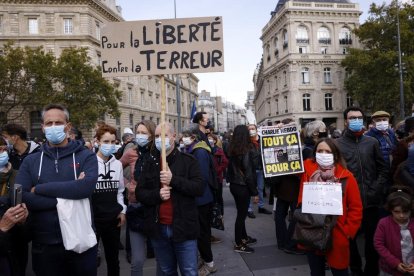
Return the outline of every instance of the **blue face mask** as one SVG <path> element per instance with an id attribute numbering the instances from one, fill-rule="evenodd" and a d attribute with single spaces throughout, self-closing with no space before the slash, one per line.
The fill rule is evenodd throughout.
<path id="1" fill-rule="evenodd" d="M 141 147 L 142 147 L 146 146 L 149 142 L 149 136 L 145 134 L 137 134 L 135 140 L 137 144 Z"/>
<path id="2" fill-rule="evenodd" d="M 44 127 L 45 132 L 46 138 L 51 144 L 57 145 L 61 143 L 66 138 L 66 134 L 64 130 L 65 126 L 64 125 L 61 125 L 57 126 Z"/>
<path id="3" fill-rule="evenodd" d="M 161 152 L 161 137 L 157 138 L 156 137 L 155 144 L 157 149 Z M 168 137 L 165 137 L 165 145 L 166 151 L 169 151 L 171 148 L 170 141 Z"/>
<path id="4" fill-rule="evenodd" d="M 7 165 L 8 163 L 9 157 L 7 152 L 5 150 L 4 152 L 0 154 L 0 167 L 3 167 Z"/>
<path id="5" fill-rule="evenodd" d="M 352 119 L 350 120 L 349 121 L 349 126 L 348 124 L 349 129 L 353 132 L 358 132 L 362 130 L 363 126 L 363 120 L 357 119 Z"/>
<path id="6" fill-rule="evenodd" d="M 116 149 L 115 144 L 101 144 L 99 150 L 105 157 L 107 157 L 111 156 L 111 154 L 115 153 Z"/>

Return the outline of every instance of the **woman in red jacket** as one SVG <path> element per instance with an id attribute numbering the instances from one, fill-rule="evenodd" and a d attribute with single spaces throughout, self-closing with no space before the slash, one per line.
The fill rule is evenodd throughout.
<path id="1" fill-rule="evenodd" d="M 305 182 L 340 182 L 344 179 L 346 180 L 345 191 L 342 192 L 343 215 L 338 216 L 336 224 L 333 229 L 332 238 L 333 245 L 331 249 L 324 253 L 316 251 L 308 251 L 307 256 L 312 276 L 318 276 L 325 275 L 325 260 L 328 263 L 334 276 L 343 275 L 348 275 L 348 268 L 350 259 L 349 248 L 349 239 L 355 236 L 360 226 L 362 217 L 362 204 L 359 189 L 356 180 L 350 171 L 346 169 L 345 164 L 338 148 L 333 139 L 325 138 L 318 141 L 315 146 L 314 157 L 305 161 L 304 166 L 305 171 L 301 177 L 300 190 L 298 200 L 298 204 L 302 204 L 303 186 Z"/>

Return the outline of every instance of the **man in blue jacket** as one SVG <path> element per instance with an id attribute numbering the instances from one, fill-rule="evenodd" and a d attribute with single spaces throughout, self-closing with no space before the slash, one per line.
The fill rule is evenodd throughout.
<path id="1" fill-rule="evenodd" d="M 97 248 L 96 246 L 80 254 L 65 250 L 63 243 L 57 210 L 57 198 L 72 199 L 74 200 L 88 198 L 92 195 L 98 178 L 98 168 L 96 156 L 79 142 L 68 139 L 67 134 L 71 128 L 69 121 L 69 114 L 66 108 L 60 105 L 52 104 L 45 107 L 42 112 L 42 128 L 48 142 L 42 146 L 41 152 L 30 155 L 23 161 L 15 182 L 23 185 L 23 200 L 26 204 L 30 212 L 30 221 L 33 239 L 32 246 L 32 265 L 36 276 L 59 275 L 97 275 L 96 263 Z"/>

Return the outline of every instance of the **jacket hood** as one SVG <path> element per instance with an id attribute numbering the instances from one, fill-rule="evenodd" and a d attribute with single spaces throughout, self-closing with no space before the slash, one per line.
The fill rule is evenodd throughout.
<path id="1" fill-rule="evenodd" d="M 210 153 L 211 153 L 211 149 L 209 145 L 206 145 L 208 144 L 204 141 L 199 141 L 201 142 L 196 143 L 193 148 L 192 151 L 196 150 L 194 149 L 202 148 L 206 150 Z"/>
<path id="2" fill-rule="evenodd" d="M 32 141 L 29 141 L 28 144 L 29 148 L 29 152 L 28 152 L 29 154 L 33 152 L 35 150 L 41 147 L 40 146 L 40 145 Z"/>
<path id="3" fill-rule="evenodd" d="M 84 147 L 80 141 L 78 141 L 68 140 L 68 144 L 66 146 L 62 147 L 52 147 L 47 143 L 43 144 L 42 148 L 41 149 L 44 153 L 45 154 L 55 159 L 59 159 L 80 151 L 84 149 Z"/>

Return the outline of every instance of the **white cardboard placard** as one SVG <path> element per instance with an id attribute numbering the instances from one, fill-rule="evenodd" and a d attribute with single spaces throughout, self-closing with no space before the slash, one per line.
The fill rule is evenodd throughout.
<path id="1" fill-rule="evenodd" d="M 302 205 L 302 212 L 305 213 L 319 214 L 330 215 L 343 215 L 342 196 L 342 187 L 341 183 L 331 182 L 304 182 L 303 188 Z"/>

